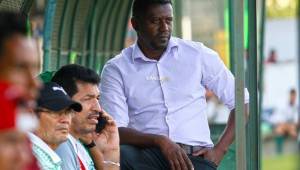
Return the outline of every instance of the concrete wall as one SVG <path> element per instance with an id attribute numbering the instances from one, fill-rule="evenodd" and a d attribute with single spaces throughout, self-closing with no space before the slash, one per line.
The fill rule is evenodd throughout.
<path id="1" fill-rule="evenodd" d="M 275 20 L 267 20 L 266 22 L 265 35 L 265 47 L 264 52 L 265 56 L 267 56 L 272 48 L 274 48 L 277 52 L 279 61 L 294 60 L 296 59 L 297 53 L 297 26 L 296 19 L 277 19 Z"/>

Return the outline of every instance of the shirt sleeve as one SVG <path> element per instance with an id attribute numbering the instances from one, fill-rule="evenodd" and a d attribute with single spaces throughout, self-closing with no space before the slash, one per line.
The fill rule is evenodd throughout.
<path id="1" fill-rule="evenodd" d="M 103 109 L 114 118 L 116 122 L 118 127 L 127 127 L 129 121 L 128 112 L 128 107 L 124 91 L 124 86 L 121 74 L 119 70 L 116 66 L 109 62 L 104 66 L 101 76 L 100 89 L 100 103 Z"/>
<path id="2" fill-rule="evenodd" d="M 218 54 L 212 50 L 208 48 L 203 45 L 201 45 L 201 61 L 203 77 L 202 78 L 202 83 L 205 87 L 214 92 L 214 94 L 218 96 L 219 100 L 220 100 L 227 106 L 229 110 L 231 110 L 235 108 L 235 79 L 233 75 L 220 58 Z M 249 94 L 247 89 L 245 87 L 244 96 L 244 104 L 249 103 Z"/>

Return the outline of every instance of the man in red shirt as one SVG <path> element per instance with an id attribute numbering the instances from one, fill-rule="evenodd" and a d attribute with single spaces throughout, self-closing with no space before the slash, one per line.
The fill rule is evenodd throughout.
<path id="1" fill-rule="evenodd" d="M 39 66 L 37 50 L 33 40 L 27 37 L 26 17 L 22 15 L 11 12 L 0 12 L 0 75 L 0 106 L 1 110 L 0 125 L 0 166 L 2 170 L 22 170 L 27 169 L 34 170 L 38 168 L 33 158 L 29 142 L 25 132 L 24 132 L 30 123 L 31 125 L 35 124 L 27 119 L 33 117 L 29 114 L 25 114 L 34 104 L 35 99 L 38 93 L 39 83 L 35 78 L 37 74 Z M 25 117 L 27 121 L 23 121 Z"/>

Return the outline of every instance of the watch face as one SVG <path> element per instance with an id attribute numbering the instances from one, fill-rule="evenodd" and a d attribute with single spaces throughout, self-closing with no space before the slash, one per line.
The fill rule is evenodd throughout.
<path id="1" fill-rule="evenodd" d="M 100 115 L 98 119 L 98 122 L 96 126 L 96 131 L 97 133 L 101 133 L 101 132 L 105 127 L 107 123 L 107 120 L 103 117 L 101 112 L 99 113 Z"/>

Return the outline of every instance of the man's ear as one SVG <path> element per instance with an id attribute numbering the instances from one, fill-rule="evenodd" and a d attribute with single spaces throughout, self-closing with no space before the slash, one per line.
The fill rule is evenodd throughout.
<path id="1" fill-rule="evenodd" d="M 137 18 L 133 17 L 132 16 L 131 21 L 132 26 L 137 32 L 139 30 Z"/>

